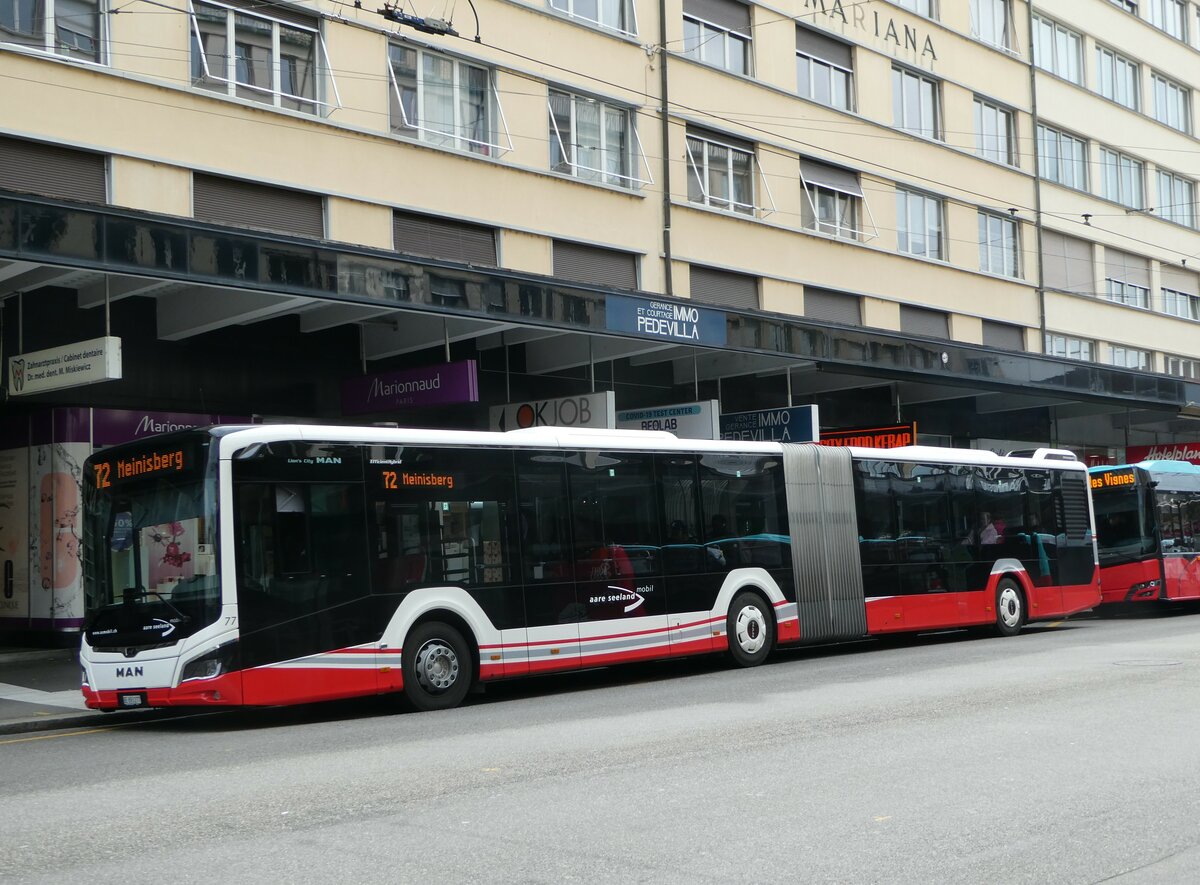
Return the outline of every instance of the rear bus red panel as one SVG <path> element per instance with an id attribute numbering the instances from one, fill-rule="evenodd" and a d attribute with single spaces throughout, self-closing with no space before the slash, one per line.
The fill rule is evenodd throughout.
<path id="1" fill-rule="evenodd" d="M 1147 560 L 1103 567 L 1100 571 L 1102 602 L 1106 604 L 1129 602 L 1138 602 L 1153 601 L 1158 595 L 1156 590 L 1145 595 L 1140 594 L 1135 598 L 1131 598 L 1131 591 L 1134 586 L 1162 579 L 1162 570 L 1158 559 Z"/>
<path id="2" fill-rule="evenodd" d="M 1164 557 L 1165 587 L 1162 598 L 1174 600 L 1196 599 L 1200 597 L 1200 554 L 1192 553 L 1190 554 L 1169 554 Z"/>

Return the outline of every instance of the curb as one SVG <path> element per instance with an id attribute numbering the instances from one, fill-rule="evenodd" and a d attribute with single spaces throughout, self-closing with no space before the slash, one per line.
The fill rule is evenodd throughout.
<path id="1" fill-rule="evenodd" d="M 92 727 L 99 726 L 110 727 L 173 718 L 168 711 L 160 709 L 137 712 L 120 712 L 104 713 L 97 711 L 85 711 L 52 715 L 48 716 L 0 723 L 0 735 L 15 735 L 27 733 L 49 731 L 80 727 Z"/>
<path id="2" fill-rule="evenodd" d="M 74 662 L 78 662 L 78 649 L 72 648 L 61 648 L 57 649 L 26 650 L 16 651 L 6 651 L 0 650 L 0 666 L 9 663 L 19 663 L 43 661 L 70 660 Z"/>

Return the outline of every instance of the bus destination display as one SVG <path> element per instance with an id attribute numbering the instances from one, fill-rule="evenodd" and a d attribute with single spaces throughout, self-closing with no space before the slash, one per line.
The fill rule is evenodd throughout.
<path id="1" fill-rule="evenodd" d="M 96 486 L 101 489 L 110 488 L 116 483 L 168 474 L 183 472 L 189 466 L 183 447 L 164 451 L 153 451 L 128 457 L 94 461 L 92 465 Z"/>
<path id="2" fill-rule="evenodd" d="M 1136 483 L 1136 476 L 1132 468 L 1123 470 L 1109 471 L 1098 473 L 1094 473 L 1089 477 L 1091 489 L 1095 491 L 1103 491 L 1133 487 Z"/>

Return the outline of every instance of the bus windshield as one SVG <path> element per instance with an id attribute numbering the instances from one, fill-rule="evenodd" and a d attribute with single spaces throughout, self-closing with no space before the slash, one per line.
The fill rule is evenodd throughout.
<path id="1" fill-rule="evenodd" d="M 85 635 L 94 647 L 141 647 L 173 643 L 213 622 L 220 614 L 221 594 L 216 565 L 216 509 L 214 476 L 207 466 L 207 439 L 194 438 L 164 445 L 106 450 L 90 458 L 85 474 L 84 507 L 84 581 L 89 620 Z"/>
<path id="2" fill-rule="evenodd" d="M 1115 488 L 1099 490 L 1093 481 L 1094 503 L 1098 549 L 1102 566 L 1124 561 L 1131 561 L 1154 555 L 1157 551 L 1157 546 L 1152 509 L 1147 506 L 1147 492 L 1141 483 Z"/>

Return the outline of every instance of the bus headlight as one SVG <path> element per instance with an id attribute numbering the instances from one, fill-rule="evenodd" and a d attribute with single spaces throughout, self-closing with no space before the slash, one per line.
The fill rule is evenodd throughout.
<path id="1" fill-rule="evenodd" d="M 1127 599 L 1151 598 L 1157 596 L 1161 585 L 1158 579 L 1136 584 L 1131 587 Z"/>
<path id="2" fill-rule="evenodd" d="M 181 677 L 181 682 L 197 679 L 211 679 L 236 669 L 237 647 L 237 642 L 229 642 L 196 658 L 184 665 Z"/>

